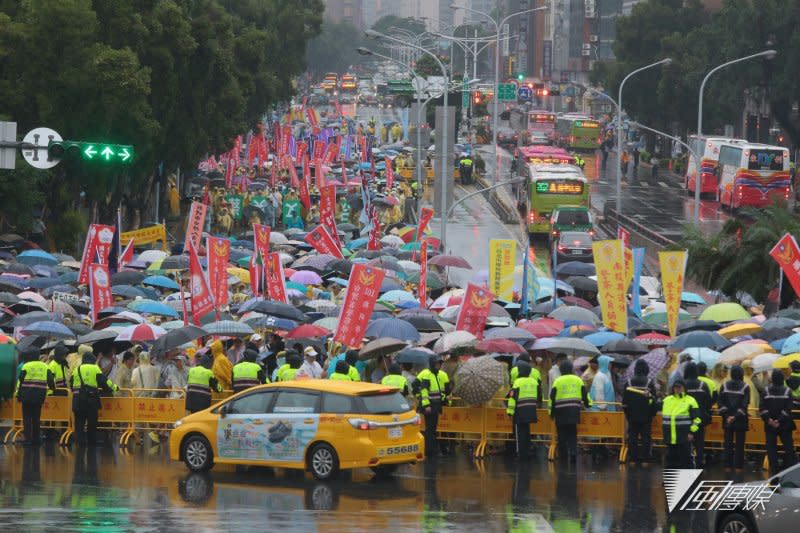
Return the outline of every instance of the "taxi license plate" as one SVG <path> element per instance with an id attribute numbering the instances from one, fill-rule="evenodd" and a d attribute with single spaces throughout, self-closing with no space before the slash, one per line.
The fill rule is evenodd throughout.
<path id="1" fill-rule="evenodd" d="M 398 439 L 402 437 L 403 433 L 403 431 L 402 427 L 391 427 L 389 428 L 388 429 L 388 435 L 390 439 Z"/>
<path id="2" fill-rule="evenodd" d="M 571 254 L 575 255 L 579 255 L 583 253 L 583 251 L 579 249 L 573 249 L 571 252 Z"/>

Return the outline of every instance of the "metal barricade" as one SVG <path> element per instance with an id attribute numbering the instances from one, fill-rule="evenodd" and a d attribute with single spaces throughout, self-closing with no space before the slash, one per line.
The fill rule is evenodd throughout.
<path id="1" fill-rule="evenodd" d="M 51 429 L 64 430 L 65 434 L 71 432 L 72 424 L 71 410 L 72 402 L 72 391 L 65 388 L 57 388 L 56 392 L 64 395 L 51 395 L 46 397 L 42 407 L 40 421 L 42 429 Z M 15 397 L 2 402 L 0 406 L 0 418 L 5 419 L 9 414 L 12 424 L 4 439 L 4 444 L 13 444 L 24 431 L 22 416 L 22 404 Z"/>
<path id="2" fill-rule="evenodd" d="M 133 435 L 133 390 L 129 389 L 121 389 L 112 396 L 104 396 L 100 398 L 101 402 L 101 407 L 98 413 L 98 429 L 112 431 L 121 431 L 119 442 L 120 446 L 126 446 L 129 440 Z"/>
<path id="3" fill-rule="evenodd" d="M 437 431 L 437 440 L 453 440 L 461 442 L 476 442 L 476 455 L 478 449 L 484 441 L 485 429 L 485 409 L 479 406 L 477 407 L 465 405 L 459 398 L 452 398 L 454 405 L 444 406 L 438 420 Z M 424 429 L 424 417 L 423 419 L 423 431 Z"/>

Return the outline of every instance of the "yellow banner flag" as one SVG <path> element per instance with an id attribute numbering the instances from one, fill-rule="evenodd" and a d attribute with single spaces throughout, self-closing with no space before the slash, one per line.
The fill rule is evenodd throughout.
<path id="1" fill-rule="evenodd" d="M 593 242 L 593 252 L 598 285 L 598 299 L 600 303 L 604 325 L 611 330 L 622 333 L 627 334 L 626 267 L 624 244 L 622 240 L 607 240 Z"/>
<path id="2" fill-rule="evenodd" d="M 687 252 L 685 251 L 671 251 L 659 252 L 659 261 L 661 273 L 661 277 L 662 289 L 667 312 L 669 334 L 674 337 L 676 333 L 679 317 L 681 297 L 683 288 L 685 269 L 688 256 Z"/>
<path id="3" fill-rule="evenodd" d="M 127 232 L 122 232 L 120 235 L 120 241 L 122 245 L 126 245 L 131 239 L 135 239 L 135 245 L 138 246 L 160 241 L 162 242 L 162 250 L 167 252 L 167 239 L 165 226 L 162 224 L 155 225 Z"/>
<path id="4" fill-rule="evenodd" d="M 516 241 L 511 239 L 492 239 L 490 242 L 489 271 L 489 289 L 496 297 L 502 300 L 509 301 L 513 300 L 513 274 L 515 265 L 516 253 Z"/>
<path id="5" fill-rule="evenodd" d="M 633 280 L 634 272 L 633 257 L 633 253 L 631 249 L 627 247 L 624 248 L 625 266 L 625 285 L 626 289 L 629 288 Z M 639 288 L 634 288 L 635 291 Z"/>

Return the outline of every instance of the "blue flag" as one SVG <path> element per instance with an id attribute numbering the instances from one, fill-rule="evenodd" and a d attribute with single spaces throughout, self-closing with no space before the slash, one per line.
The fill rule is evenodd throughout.
<path id="1" fill-rule="evenodd" d="M 524 254 L 523 273 L 522 299 L 521 304 L 521 312 L 523 316 L 528 316 L 529 308 L 537 301 L 540 288 L 535 268 L 531 263 L 528 254 Z"/>

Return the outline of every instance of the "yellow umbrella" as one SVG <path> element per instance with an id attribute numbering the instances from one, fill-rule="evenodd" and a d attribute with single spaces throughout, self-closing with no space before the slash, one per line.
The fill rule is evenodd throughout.
<path id="1" fill-rule="evenodd" d="M 796 361 L 800 361 L 800 353 L 794 353 L 778 358 L 773 364 L 773 368 L 778 369 L 788 369 L 791 362 Z"/>
<path id="2" fill-rule="evenodd" d="M 758 355 L 765 353 L 775 353 L 774 349 L 766 343 L 739 343 L 722 351 L 719 362 L 728 365 L 738 364 L 746 360 L 751 359 Z"/>
<path id="3" fill-rule="evenodd" d="M 763 329 L 760 325 L 752 323 L 739 323 L 737 324 L 733 324 L 719 330 L 718 331 L 719 334 L 728 339 L 749 335 L 763 331 Z"/>
<path id="4" fill-rule="evenodd" d="M 234 267 L 227 268 L 227 273 L 236 277 L 244 284 L 250 284 L 250 274 L 248 270 L 242 268 Z"/>

